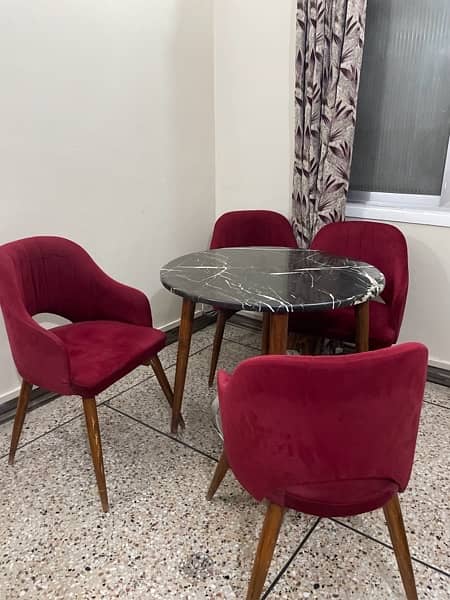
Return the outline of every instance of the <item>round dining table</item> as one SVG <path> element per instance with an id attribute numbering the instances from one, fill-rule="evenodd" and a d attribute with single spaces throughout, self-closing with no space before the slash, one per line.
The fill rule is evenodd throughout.
<path id="1" fill-rule="evenodd" d="M 287 350 L 289 314 L 299 311 L 319 311 L 354 306 L 356 314 L 356 329 L 355 336 L 356 350 L 360 352 L 369 350 L 369 301 L 379 296 L 385 285 L 384 275 L 375 267 L 363 262 L 344 257 L 335 256 L 314 250 L 260 247 L 245 247 L 203 251 L 193 253 L 174 259 L 161 269 L 161 281 L 164 287 L 183 298 L 182 305 L 171 424 L 171 432 L 176 433 L 181 420 L 181 410 L 190 346 L 195 307 L 196 303 L 208 304 L 218 309 L 236 311 L 243 310 L 263 313 L 263 337 L 266 341 L 263 345 L 263 351 L 272 354 L 284 354 Z"/>

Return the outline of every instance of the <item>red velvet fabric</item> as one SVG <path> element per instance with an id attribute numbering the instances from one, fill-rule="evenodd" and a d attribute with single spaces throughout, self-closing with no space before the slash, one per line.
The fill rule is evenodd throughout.
<path id="1" fill-rule="evenodd" d="M 247 211 L 236 211 L 225 213 L 216 221 L 213 232 L 210 249 L 258 246 L 298 248 L 297 243 L 290 223 L 284 216 L 276 212 L 264 210 L 249 210 Z"/>
<path id="2" fill-rule="evenodd" d="M 347 221 L 326 225 L 320 230 L 311 244 L 311 248 L 333 254 L 363 261 L 375 266 L 385 275 L 386 285 L 381 297 L 383 302 L 371 302 L 370 329 L 369 335 L 371 348 L 385 347 L 394 344 L 398 339 L 406 302 L 409 282 L 407 245 L 404 236 L 396 227 L 382 223 L 359 221 Z M 353 308 L 344 308 L 331 311 L 319 312 L 297 313 L 291 316 L 289 326 L 291 330 L 307 334 L 352 341 L 355 339 L 355 312 Z"/>
<path id="3" fill-rule="evenodd" d="M 165 335 L 152 327 L 152 316 L 148 300 L 142 292 L 121 284 L 106 275 L 80 246 L 64 238 L 44 236 L 15 241 L 0 247 L 0 301 L 14 361 L 21 376 L 29 382 L 54 392 L 65 394 L 95 395 L 116 381 L 122 376 L 158 352 L 164 344 Z M 69 319 L 73 324 L 51 330 L 45 330 L 31 317 L 40 313 L 53 313 Z"/>
<path id="4" fill-rule="evenodd" d="M 257 500 L 267 499 L 280 505 L 317 516 L 348 516 L 373 510 L 384 505 L 394 493 L 406 489 L 411 472 L 426 377 L 427 349 L 421 344 L 410 343 L 366 353 L 340 356 L 262 356 L 243 361 L 232 375 L 220 371 L 218 378 L 218 386 L 225 450 L 232 470 L 239 481 Z"/>
<path id="5" fill-rule="evenodd" d="M 143 363 L 162 349 L 165 345 L 166 337 L 164 333 L 151 327 L 146 327 L 110 321 L 88 321 L 55 328 L 51 330 L 64 344 L 69 358 L 71 377 L 71 385 L 73 392 L 84 397 L 96 395 L 139 365 Z"/>

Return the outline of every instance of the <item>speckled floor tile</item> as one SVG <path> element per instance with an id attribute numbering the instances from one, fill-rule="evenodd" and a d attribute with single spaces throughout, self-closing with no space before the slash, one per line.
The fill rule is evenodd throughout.
<path id="1" fill-rule="evenodd" d="M 265 507 L 255 503 L 231 477 L 227 476 L 214 501 L 206 502 L 205 494 L 214 466 L 214 462 L 103 405 L 99 410 L 111 511 L 107 516 L 101 512 L 82 419 L 76 419 L 25 447 L 13 469 L 0 464 L 0 537 L 2 541 L 0 571 L 0 599 L 7 600 L 22 598 L 33 600 L 109 599 L 150 600 L 239 600 L 243 598 Z M 291 513 L 287 517 L 269 576 L 269 583 L 285 563 L 312 524 L 311 518 Z"/>
<path id="2" fill-rule="evenodd" d="M 53 429 L 59 425 L 68 421 L 83 412 L 81 398 L 74 396 L 58 397 L 47 404 L 38 407 L 34 410 L 27 413 L 25 419 L 19 446 L 16 455 L 17 460 L 19 456 L 21 446 L 42 435 Z M 13 425 L 13 421 L 11 420 L 0 424 L 0 456 L 5 456 L 9 451 L 11 437 Z"/>
<path id="3" fill-rule="evenodd" d="M 411 552 L 415 557 L 450 573 L 450 474 L 449 470 L 450 448 L 450 411 L 430 404 L 424 404 L 422 414 L 412 476 L 408 488 L 400 497 L 403 514 Z M 382 511 L 373 512 L 343 520 L 355 528 L 385 542 L 390 543 Z"/>
<path id="4" fill-rule="evenodd" d="M 230 323 L 227 323 L 224 333 L 224 338 L 233 341 L 249 346 L 259 351 L 260 351 L 261 347 L 262 339 L 262 331 L 255 331 L 246 327 L 236 326 Z"/>
<path id="5" fill-rule="evenodd" d="M 30 441 L 50 431 L 56 427 L 83 413 L 82 403 L 78 396 L 62 396 L 28 413 L 26 417 L 19 448 Z M 114 397 L 147 379 L 155 377 L 151 367 L 142 366 L 136 369 L 111 386 L 97 397 L 98 404 Z M 213 328 L 210 326 L 194 334 L 192 341 L 190 353 L 194 354 L 212 343 Z M 13 423 L 9 421 L 0 425 L 0 456 L 4 456 L 9 451 L 9 447 Z M 177 343 L 173 343 L 162 350 L 160 354 L 160 358 L 164 368 L 167 369 L 176 363 Z M 159 387 L 156 383 L 155 389 Z"/>
<path id="6" fill-rule="evenodd" d="M 268 596 L 269 600 L 297 600 L 301 599 L 318 600 L 341 599 L 404 600 L 405 596 L 393 551 L 371 540 L 329 521 L 321 521 L 273 590 Z M 449 598 L 450 579 L 443 575 L 418 563 L 413 563 L 419 599 L 424 600 L 445 600 Z"/>
<path id="7" fill-rule="evenodd" d="M 434 403 L 450 409 L 450 388 L 448 387 L 429 382 L 428 382 L 426 386 L 424 399 L 429 402 L 433 402 Z"/>
<path id="8" fill-rule="evenodd" d="M 77 396 L 61 396 L 27 413 L 18 449 L 17 456 L 22 446 L 57 427 L 69 421 L 75 417 L 83 414 L 82 399 Z M 123 392 L 140 382 L 153 377 L 153 371 L 148 367 L 139 367 L 106 390 L 96 398 L 98 404 Z M 0 456 L 5 455 L 9 450 L 13 421 L 11 420 L 0 425 Z"/>
<path id="9" fill-rule="evenodd" d="M 179 438 L 183 441 L 208 454 L 216 457 L 220 455 L 222 444 L 213 426 L 211 404 L 216 394 L 216 387 L 208 388 L 208 376 L 211 348 L 207 347 L 190 358 L 188 368 L 183 403 L 183 414 L 187 427 L 179 432 Z M 131 416 L 164 432 L 169 432 L 170 418 L 170 413 L 168 405 L 155 379 L 150 379 L 118 396 L 110 402 L 111 406 Z M 247 358 L 254 355 L 258 351 L 224 339 L 221 367 L 230 370 L 234 369 L 238 363 Z M 168 377 L 172 384 L 175 374 L 175 366 L 167 371 Z"/>

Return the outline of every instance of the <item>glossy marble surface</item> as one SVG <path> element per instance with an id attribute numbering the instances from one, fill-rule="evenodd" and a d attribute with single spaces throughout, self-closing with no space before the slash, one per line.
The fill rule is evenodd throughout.
<path id="1" fill-rule="evenodd" d="M 190 254 L 173 260 L 161 269 L 161 282 L 170 291 L 178 295 L 218 307 L 261 312 L 292 312 L 302 310 L 323 310 L 355 305 L 378 296 L 384 288 L 385 282 L 383 274 L 376 268 L 365 263 L 310 250 L 293 250 L 281 248 L 262 248 L 258 247 L 212 250 Z"/>
<path id="2" fill-rule="evenodd" d="M 14 467 L 8 467 L 6 453 L 12 422 L 0 424 L 0 439 L 5 439 L 4 453 L 0 463 L 0 600 L 114 600 L 243 600 L 265 507 L 254 502 L 228 473 L 213 502 L 205 501 L 205 493 L 222 446 L 212 427 L 210 403 L 216 391 L 207 387 L 208 366 L 214 326 L 193 335 L 188 385 L 183 411 L 188 428 L 177 438 L 169 436 L 167 404 L 150 370 L 140 370 L 125 378 L 115 394 L 104 395 L 99 414 L 111 511 L 108 515 L 101 513 L 80 404 L 73 398 L 61 398 L 33 411 L 26 419 L 26 443 L 19 448 Z M 382 511 L 336 521 L 287 512 L 263 597 L 269 600 L 348 600 L 404 600 L 404 596 Z M 401 498 L 420 599 L 447 600 L 450 591 L 449 534 L 450 511 L 448 499 L 450 493 L 448 471 L 450 408 L 443 406 L 449 389 L 428 384 L 411 484 Z M 219 366 L 231 371 L 244 357 L 259 353 L 258 333 L 227 324 Z M 164 359 L 173 384 L 175 344 L 166 349 Z"/>

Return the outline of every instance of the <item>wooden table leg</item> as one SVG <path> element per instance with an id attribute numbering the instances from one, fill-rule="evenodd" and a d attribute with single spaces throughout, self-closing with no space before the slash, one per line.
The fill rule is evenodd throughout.
<path id="1" fill-rule="evenodd" d="M 181 408 L 184 390 L 191 340 L 195 304 L 190 298 L 184 298 L 183 300 L 179 330 L 179 334 L 177 358 L 174 391 L 174 396 L 172 412 L 171 427 L 171 433 L 176 434 L 180 422 L 181 412 Z"/>
<path id="2" fill-rule="evenodd" d="M 270 322 L 270 312 L 263 312 L 262 331 L 262 339 L 261 354 L 268 354 L 269 348 L 269 344 Z"/>
<path id="3" fill-rule="evenodd" d="M 209 388 L 213 385 L 217 368 L 217 365 L 223 339 L 224 331 L 227 320 L 231 318 L 236 312 L 235 310 L 219 309 L 217 311 L 217 318 L 210 366 L 209 378 L 208 382 Z"/>
<path id="4" fill-rule="evenodd" d="M 272 313 L 270 316 L 269 345 L 269 354 L 286 354 L 287 350 L 288 336 L 288 313 Z"/>
<path id="5" fill-rule="evenodd" d="M 364 302 L 355 306 L 356 322 L 356 352 L 367 352 L 369 349 L 369 318 L 370 314 L 369 305 L 369 301 Z"/>

